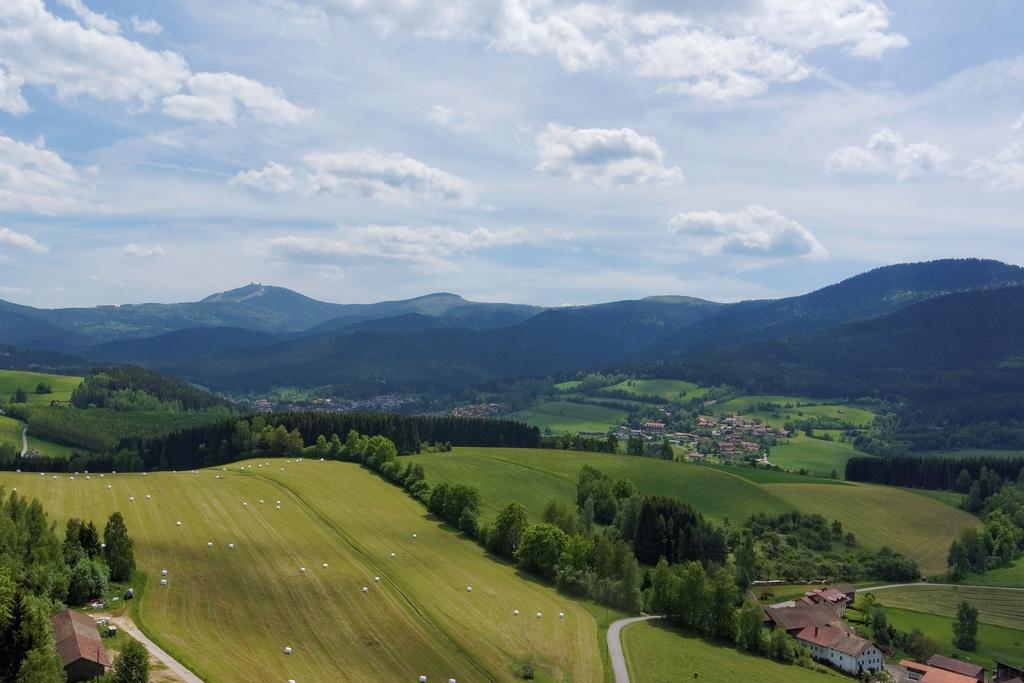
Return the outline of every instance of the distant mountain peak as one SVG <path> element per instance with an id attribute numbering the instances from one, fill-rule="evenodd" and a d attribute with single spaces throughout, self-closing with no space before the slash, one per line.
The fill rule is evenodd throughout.
<path id="1" fill-rule="evenodd" d="M 201 300 L 201 303 L 240 303 L 274 294 L 294 297 L 309 298 L 290 289 L 254 282 L 237 288 L 212 294 Z"/>

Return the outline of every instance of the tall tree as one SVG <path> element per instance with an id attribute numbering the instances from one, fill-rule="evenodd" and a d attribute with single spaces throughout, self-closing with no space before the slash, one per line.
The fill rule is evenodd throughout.
<path id="1" fill-rule="evenodd" d="M 116 659 L 113 666 L 114 672 L 113 679 L 114 683 L 149 683 L 149 664 L 147 651 L 138 641 L 130 640 L 124 647 Z"/>
<path id="2" fill-rule="evenodd" d="M 120 512 L 115 511 L 110 517 L 104 530 L 104 557 L 110 570 L 110 578 L 114 581 L 126 581 L 130 579 L 135 567 L 133 548 L 133 542 L 129 535 L 124 519 Z"/>
<path id="3" fill-rule="evenodd" d="M 497 554 L 510 559 L 515 557 L 516 550 L 520 547 L 523 535 L 528 527 L 528 522 L 526 508 L 518 502 L 513 502 L 506 506 L 499 514 L 488 538 L 488 547 Z"/>
<path id="4" fill-rule="evenodd" d="M 977 634 L 978 626 L 978 610 L 965 601 L 958 605 L 956 618 L 953 625 L 954 645 L 962 650 L 975 651 L 978 646 Z"/>

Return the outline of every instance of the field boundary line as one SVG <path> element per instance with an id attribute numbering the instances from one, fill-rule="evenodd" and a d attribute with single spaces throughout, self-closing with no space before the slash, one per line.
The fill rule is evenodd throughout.
<path id="1" fill-rule="evenodd" d="M 315 506 L 310 503 L 284 483 L 263 475 L 246 473 L 245 476 L 253 476 L 260 478 L 285 491 L 306 508 L 309 513 L 324 524 L 327 529 L 355 552 L 360 559 L 391 585 L 426 625 L 441 635 L 446 642 L 489 681 L 497 682 L 498 678 L 473 656 L 449 633 L 436 622 L 423 607 L 416 602 L 390 575 L 375 564 L 371 555 L 352 539 Z"/>

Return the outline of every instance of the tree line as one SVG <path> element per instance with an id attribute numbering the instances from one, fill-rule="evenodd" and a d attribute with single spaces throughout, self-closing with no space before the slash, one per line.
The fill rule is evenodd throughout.
<path id="1" fill-rule="evenodd" d="M 849 459 L 845 470 L 846 480 L 936 490 L 955 490 L 962 471 L 966 471 L 973 481 L 979 478 L 983 468 L 1002 479 L 1017 479 L 1024 467 L 1024 457 L 988 455 L 938 455 L 904 456 L 887 458 L 856 456 Z"/>

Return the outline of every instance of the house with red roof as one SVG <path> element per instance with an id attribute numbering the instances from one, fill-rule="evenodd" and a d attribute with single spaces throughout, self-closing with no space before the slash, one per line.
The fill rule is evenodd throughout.
<path id="1" fill-rule="evenodd" d="M 51 618 L 58 656 L 67 677 L 68 683 L 75 683 L 88 680 L 103 675 L 111 663 L 101 640 L 96 624 L 90 616 L 69 610 L 65 610 L 56 614 Z"/>
<path id="2" fill-rule="evenodd" d="M 938 667 L 907 660 L 901 660 L 899 665 L 907 670 L 909 680 L 920 683 L 976 683 L 977 679 L 972 676 Z"/>
<path id="3" fill-rule="evenodd" d="M 835 625 L 818 626 L 808 625 L 796 635 L 796 640 L 803 646 L 809 649 L 814 659 L 831 665 L 851 675 L 857 675 L 862 671 L 877 671 L 882 669 L 884 665 L 883 654 L 872 642 L 857 635 L 848 628 Z"/>

